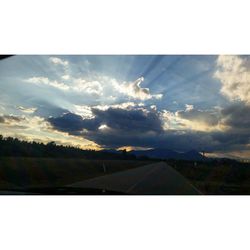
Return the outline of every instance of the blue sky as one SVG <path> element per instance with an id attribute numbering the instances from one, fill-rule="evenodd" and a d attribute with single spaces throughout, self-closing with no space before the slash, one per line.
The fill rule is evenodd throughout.
<path id="1" fill-rule="evenodd" d="M 250 107 L 250 61 L 248 56 L 184 55 L 170 55 L 166 56 L 158 55 L 118 55 L 114 56 L 100 55 L 22 55 L 11 57 L 0 61 L 0 133 L 6 136 L 13 136 L 23 139 L 47 142 L 53 140 L 59 144 L 74 145 L 83 148 L 144 148 L 165 147 L 179 151 L 184 151 L 195 149 L 199 151 L 204 150 L 214 155 L 249 158 L 249 144 Z"/>

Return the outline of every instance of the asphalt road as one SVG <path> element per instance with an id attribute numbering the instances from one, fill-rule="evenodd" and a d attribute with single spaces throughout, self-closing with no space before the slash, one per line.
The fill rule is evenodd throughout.
<path id="1" fill-rule="evenodd" d="M 170 166 L 163 162 L 156 163 L 147 165 L 140 167 L 102 176 L 78 182 L 68 185 L 69 187 L 90 188 L 98 189 L 109 190 L 126 193 L 127 194 L 137 194 L 141 195 L 145 194 L 154 195 L 188 195 L 201 194 L 187 179 Z"/>

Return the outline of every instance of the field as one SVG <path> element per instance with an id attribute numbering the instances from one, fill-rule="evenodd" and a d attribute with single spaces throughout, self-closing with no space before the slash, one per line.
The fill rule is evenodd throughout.
<path id="1" fill-rule="evenodd" d="M 131 160 L 95 160 L 73 159 L 56 158 L 4 157 L 0 157 L 0 190 L 16 189 L 21 188 L 61 187 L 75 182 L 105 174 L 103 168 L 103 163 L 106 168 L 106 174 L 138 167 L 151 163 L 153 161 Z M 166 162 L 184 176 L 197 188 L 204 194 L 250 194 L 250 165 L 237 162 L 220 162 L 214 161 L 210 162 L 172 161 L 171 160 Z"/>
<path id="2" fill-rule="evenodd" d="M 195 163 L 191 161 L 189 162 L 185 161 L 168 161 L 169 165 L 173 166 L 173 167 L 188 179 L 195 186 L 204 194 L 212 194 L 216 195 L 218 194 L 231 195 L 250 194 L 250 164 L 231 161 L 219 162 L 221 161 L 201 162 L 197 162 Z"/>
<path id="3" fill-rule="evenodd" d="M 58 187 L 86 179 L 102 175 L 104 174 L 103 163 L 106 167 L 106 173 L 110 173 L 137 167 L 142 166 L 148 163 L 143 161 L 115 160 L 92 160 L 74 159 L 40 158 L 5 157 L 0 157 L 0 188 L 1 190 L 21 188 L 40 187 Z"/>

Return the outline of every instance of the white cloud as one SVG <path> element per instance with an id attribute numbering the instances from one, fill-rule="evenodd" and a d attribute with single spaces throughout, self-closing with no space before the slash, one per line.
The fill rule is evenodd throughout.
<path id="1" fill-rule="evenodd" d="M 60 59 L 62 58 L 55 57 L 51 57 L 49 58 L 50 62 L 52 62 L 54 64 L 59 65 L 68 66 L 69 62 L 65 60 Z"/>
<path id="2" fill-rule="evenodd" d="M 150 108 L 156 111 L 157 110 L 157 106 L 155 105 L 151 105 Z"/>
<path id="3" fill-rule="evenodd" d="M 82 78 L 78 78 L 74 80 L 74 85 L 72 87 L 73 90 L 82 92 L 95 95 L 97 96 L 101 96 L 103 93 L 103 88 L 102 84 L 98 81 L 88 81 Z"/>
<path id="4" fill-rule="evenodd" d="M 103 125 L 100 125 L 98 129 L 101 130 L 106 130 L 110 128 L 105 124 L 101 124 Z"/>
<path id="5" fill-rule="evenodd" d="M 68 75 L 64 75 L 63 74 L 62 79 L 67 80 L 71 79 L 70 78 L 70 76 Z"/>
<path id="6" fill-rule="evenodd" d="M 125 102 L 121 103 L 108 105 L 97 105 L 92 107 L 95 108 L 96 108 L 104 111 L 110 108 L 123 109 L 130 110 L 136 107 L 142 107 L 145 105 L 142 103 L 137 104 L 133 102 Z"/>
<path id="7" fill-rule="evenodd" d="M 192 105 L 186 104 L 185 107 L 186 107 L 186 111 L 190 111 L 194 109 L 194 106 Z"/>
<path id="8" fill-rule="evenodd" d="M 121 93 L 125 94 L 135 99 L 144 100 L 148 100 L 154 98 L 158 99 L 162 98 L 162 94 L 151 95 L 149 89 L 147 88 L 143 88 L 139 85 L 145 80 L 143 79 L 145 78 L 141 77 L 136 80 L 136 81 L 128 83 L 126 82 L 120 84 L 116 82 L 113 82 L 114 87 Z"/>
<path id="9" fill-rule="evenodd" d="M 31 114 L 33 113 L 38 109 L 36 108 L 27 108 L 20 106 L 16 108 L 25 113 Z"/>
<path id="10" fill-rule="evenodd" d="M 73 77 L 70 73 L 69 75 L 70 66 L 69 62 L 63 60 L 57 57 L 50 57 L 49 59 L 52 63 L 67 66 L 61 74 L 59 79 L 51 79 L 46 76 L 35 76 L 24 80 L 24 81 L 32 83 L 39 85 L 45 85 L 53 87 L 59 89 L 63 91 L 68 91 L 75 92 L 71 94 L 90 95 L 95 98 L 101 98 L 102 102 L 104 102 L 104 97 L 106 103 L 113 103 L 120 99 L 129 101 L 134 99 L 143 101 L 151 99 L 161 99 L 163 94 L 152 94 L 148 88 L 142 88 L 141 85 L 144 79 L 142 77 L 133 82 L 120 82 L 116 79 L 112 77 L 94 72 L 86 76 Z"/>
<path id="11" fill-rule="evenodd" d="M 76 114 L 80 115 L 85 119 L 91 119 L 95 117 L 91 109 L 94 108 L 94 109 L 98 109 L 104 111 L 108 110 L 110 108 L 114 108 L 127 110 L 136 109 L 143 109 L 141 108 L 145 105 L 143 103 L 139 103 L 137 104 L 133 102 L 125 102 L 123 103 L 107 105 L 97 105 L 93 106 L 83 105 L 74 105 L 74 107 L 71 111 Z M 153 105 L 152 109 L 155 108 L 156 110 L 156 106 L 154 105 Z"/>
<path id="12" fill-rule="evenodd" d="M 86 81 L 83 79 L 79 78 L 74 80 L 72 84 L 70 86 L 62 82 L 60 82 L 56 80 L 50 80 L 49 78 L 45 77 L 30 77 L 32 78 L 25 79 L 25 81 L 31 83 L 41 85 L 45 85 L 49 86 L 65 91 L 70 91 L 81 92 L 93 95 L 98 96 L 102 95 L 103 88 L 101 84 L 97 81 L 89 81 L 91 82 Z"/>
<path id="13" fill-rule="evenodd" d="M 55 80 L 53 81 L 49 79 L 46 77 L 32 77 L 25 80 L 26 81 L 30 83 L 38 84 L 42 84 L 50 86 L 63 90 L 69 90 L 70 88 L 66 84 L 59 82 Z"/>
<path id="14" fill-rule="evenodd" d="M 74 110 L 73 108 L 72 112 L 78 115 L 80 115 L 85 119 L 90 119 L 94 118 L 94 116 L 91 110 L 91 107 L 86 105 L 74 105 Z"/>
<path id="15" fill-rule="evenodd" d="M 234 101 L 238 100 L 247 103 L 245 104 L 250 104 L 250 60 L 239 56 L 229 56 L 223 55 L 218 57 L 217 62 L 218 69 L 213 76 L 220 80 L 222 84 L 221 93 L 231 100 Z"/>

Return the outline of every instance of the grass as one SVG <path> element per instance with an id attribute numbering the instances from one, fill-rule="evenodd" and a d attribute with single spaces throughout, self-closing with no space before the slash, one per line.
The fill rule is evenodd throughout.
<path id="1" fill-rule="evenodd" d="M 95 160 L 52 158 L 35 158 L 13 157 L 0 157 L 0 190 L 14 189 L 18 188 L 47 187 L 59 187 L 79 181 L 103 175 L 103 163 L 106 167 L 106 174 L 134 168 L 152 163 L 149 161 L 117 160 Z M 194 162 L 176 161 L 167 161 L 168 164 L 173 167 L 189 180 L 195 186 L 204 194 L 250 194 L 250 165 L 238 163 L 235 165 L 224 163 L 200 162 L 195 166 Z"/>
<path id="2" fill-rule="evenodd" d="M 46 187 L 61 186 L 73 183 L 74 182 L 94 177 L 103 175 L 103 164 L 105 164 L 107 174 L 128 169 L 134 168 L 148 164 L 148 162 L 140 161 L 107 160 L 95 160 L 73 159 L 37 158 L 6 157 L 0 157 L 0 190 L 22 187 Z"/>
<path id="3" fill-rule="evenodd" d="M 211 194 L 218 195 L 216 194 L 230 195 L 243 194 L 241 195 L 250 194 L 250 168 L 249 164 L 241 163 L 231 163 L 203 162 L 199 162 L 195 167 L 193 162 L 185 162 L 177 161 L 168 163 L 172 166 L 183 175 L 196 187 L 204 194 Z"/>

